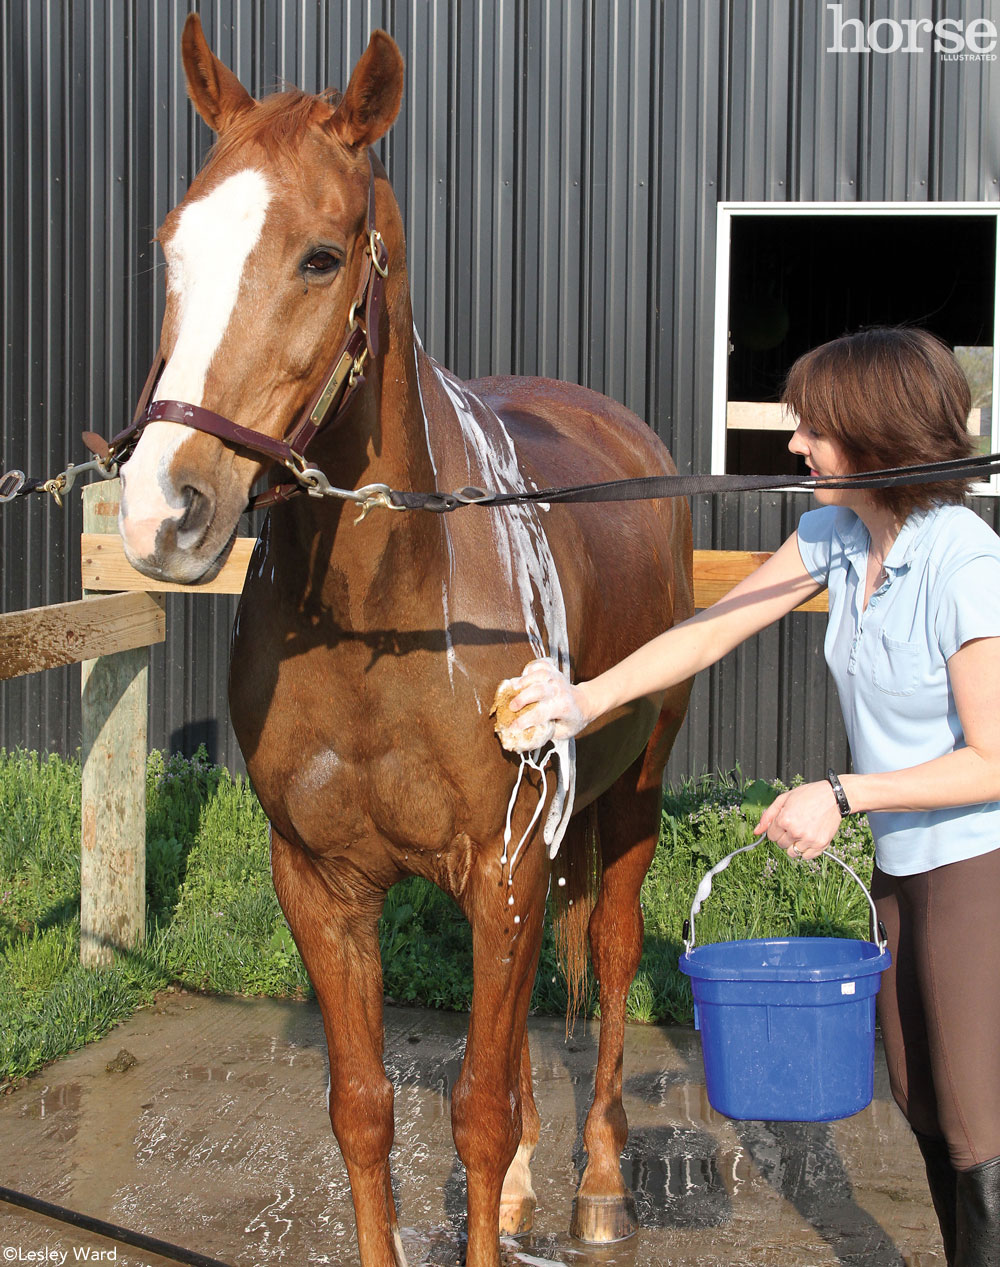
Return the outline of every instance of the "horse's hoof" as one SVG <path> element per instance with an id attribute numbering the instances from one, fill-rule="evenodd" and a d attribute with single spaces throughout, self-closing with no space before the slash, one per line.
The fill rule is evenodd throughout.
<path id="1" fill-rule="evenodd" d="M 532 1227 L 536 1201 L 533 1197 L 523 1197 L 518 1199 L 506 1200 L 502 1199 L 500 1208 L 499 1229 L 500 1235 L 515 1236 L 529 1232 Z"/>
<path id="2" fill-rule="evenodd" d="M 573 1204 L 570 1232 L 575 1239 L 592 1244 L 605 1244 L 626 1240 L 638 1232 L 638 1222 L 634 1198 L 629 1192 L 621 1196 L 592 1196 L 578 1195 Z"/>

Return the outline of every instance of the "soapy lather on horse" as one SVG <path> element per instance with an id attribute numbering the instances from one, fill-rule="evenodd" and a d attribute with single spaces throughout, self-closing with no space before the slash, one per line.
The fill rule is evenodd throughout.
<path id="1" fill-rule="evenodd" d="M 377 926 L 387 888 L 408 874 L 430 878 L 455 899 L 473 927 L 474 983 L 465 1060 L 452 1097 L 453 1135 L 468 1178 L 468 1264 L 498 1267 L 500 1233 L 528 1229 L 535 1201 L 529 1169 L 540 1126 L 532 1092 L 526 1021 L 550 882 L 577 982 L 589 947 L 599 984 L 602 1022 L 594 1098 L 583 1133 L 587 1159 L 573 1211 L 574 1234 L 599 1244 L 634 1232 L 635 1213 L 619 1167 L 628 1129 L 621 1099 L 625 998 L 641 954 L 640 886 L 657 842 L 662 771 L 687 706 L 689 683 L 647 693 L 578 737 L 533 750 L 526 762 L 497 743 L 489 713 L 496 685 L 533 657 L 548 657 L 580 679 L 593 677 L 693 610 L 689 512 L 676 499 L 623 505 L 482 508 L 459 517 L 379 512 L 356 527 L 351 503 L 329 497 L 279 495 L 262 528 L 235 621 L 230 676 L 231 716 L 253 784 L 271 823 L 274 886 L 322 1007 L 330 1060 L 330 1117 L 349 1172 L 364 1267 L 404 1263 L 390 1178 L 394 1093 L 383 1066 L 382 986 Z M 140 406 L 138 441 L 124 467 L 120 528 L 129 560 L 148 576 L 197 584 L 225 559 L 252 487 L 267 470 L 279 484 L 287 464 L 317 492 L 365 487 L 520 489 L 674 472 L 667 452 L 647 427 L 624 408 L 581 387 L 515 376 L 462 383 L 427 354 L 413 328 L 402 218 L 384 171 L 370 149 L 394 122 L 403 96 L 403 62 L 393 41 L 376 31 L 340 99 L 289 91 L 255 102 L 209 48 L 196 15 L 188 16 L 181 47 L 191 100 L 219 137 L 204 166 L 158 232 L 169 270 L 160 351 Z"/>

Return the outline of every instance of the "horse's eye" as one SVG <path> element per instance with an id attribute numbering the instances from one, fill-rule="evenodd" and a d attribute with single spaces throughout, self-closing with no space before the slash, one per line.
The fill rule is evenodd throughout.
<path id="1" fill-rule="evenodd" d="M 307 276 L 327 276 L 336 272 L 342 263 L 339 257 L 324 249 L 319 249 L 309 254 L 303 261 L 301 268 L 303 273 Z"/>

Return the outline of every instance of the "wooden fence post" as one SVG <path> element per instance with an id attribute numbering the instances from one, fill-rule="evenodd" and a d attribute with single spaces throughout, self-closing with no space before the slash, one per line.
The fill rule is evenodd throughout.
<path id="1" fill-rule="evenodd" d="M 145 780 L 148 744 L 148 699 L 149 649 L 137 648 L 82 662 L 82 747 L 81 962 L 88 967 L 112 962 L 115 951 L 141 945 L 145 936 L 146 807 Z M 85 533 L 116 533 L 120 484 L 116 481 L 92 484 L 83 490 Z"/>

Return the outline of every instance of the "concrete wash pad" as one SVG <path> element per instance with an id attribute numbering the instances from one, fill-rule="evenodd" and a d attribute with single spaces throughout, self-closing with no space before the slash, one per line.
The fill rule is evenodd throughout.
<path id="1" fill-rule="evenodd" d="M 0 1184 L 206 1254 L 236 1267 L 358 1264 L 349 1184 L 326 1114 L 326 1051 L 318 1008 L 311 1003 L 224 999 L 170 992 L 98 1043 L 48 1067 L 0 1100 Z M 591 1093 L 599 1027 L 581 1022 L 567 1042 L 561 1019 L 531 1018 L 529 1028 L 542 1134 L 532 1171 L 539 1206 L 531 1235 L 503 1242 L 505 1266 L 656 1267 L 744 1264 L 760 1267 L 943 1267 L 944 1260 L 916 1146 L 888 1092 L 880 1049 L 876 1054 L 876 1098 L 868 1110 L 831 1124 L 737 1123 L 716 1114 L 707 1103 L 697 1034 L 684 1028 L 629 1026 L 625 1046 L 625 1105 L 632 1128 L 623 1169 L 637 1199 L 641 1232 L 630 1241 L 598 1250 L 573 1242 L 566 1231 L 581 1158 L 581 1128 Z M 410 1267 L 456 1267 L 464 1261 L 465 1184 L 451 1138 L 448 1095 L 463 1059 L 465 1016 L 391 1007 L 386 1012 L 386 1067 L 396 1087 L 394 1189 Z M 0 1204 L 0 1262 L 116 1262 L 121 1267 L 158 1267 L 168 1261 Z"/>

